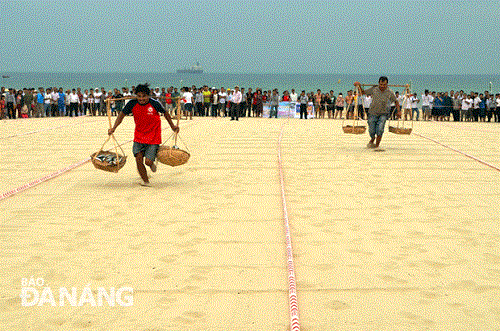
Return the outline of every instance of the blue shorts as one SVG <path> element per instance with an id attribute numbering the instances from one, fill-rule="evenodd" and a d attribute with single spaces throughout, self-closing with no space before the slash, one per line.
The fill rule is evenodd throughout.
<path id="1" fill-rule="evenodd" d="M 388 117 L 388 114 L 379 114 L 375 115 L 371 114 L 368 114 L 368 118 L 369 134 L 371 138 L 375 138 L 375 135 L 380 136 L 382 136 L 384 132 L 385 124 Z"/>
<path id="2" fill-rule="evenodd" d="M 158 149 L 159 149 L 159 145 L 146 144 L 135 142 L 133 144 L 133 151 L 134 157 L 138 155 L 140 152 L 146 158 L 152 161 L 155 161 Z"/>

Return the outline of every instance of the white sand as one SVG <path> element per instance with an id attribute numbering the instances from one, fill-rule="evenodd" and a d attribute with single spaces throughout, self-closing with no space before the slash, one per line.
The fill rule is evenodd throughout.
<path id="1" fill-rule="evenodd" d="M 181 122 L 181 134 L 193 155 L 188 164 L 174 169 L 161 164 L 151 180 L 153 188 L 141 188 L 129 142 L 124 147 L 130 159 L 118 175 L 99 171 L 88 163 L 54 179 L 1 201 L 0 248 L 0 330 L 286 330 L 289 323 L 286 260 L 277 160 L 277 142 L 283 119 L 241 119 L 238 123 L 223 119 L 198 119 Z M 340 120 L 293 120 L 284 127 L 283 151 L 286 191 L 295 257 L 300 315 L 303 330 L 497 330 L 500 325 L 500 267 L 499 230 L 500 172 L 415 135 L 403 136 L 386 133 L 382 142 L 385 152 L 376 153 L 365 148 L 369 136 L 343 135 Z M 107 132 L 107 118 L 0 120 L 1 172 L 0 194 L 82 160 L 100 147 Z M 61 287 L 82 289 L 89 284 L 92 289 L 132 286 L 134 301 L 133 307 L 50 306 L 28 307 L 21 306 L 21 279 L 42 277 L 55 294 Z M 491 123 L 417 123 L 414 130 L 499 167 L 500 125 Z M 122 143 L 133 138 L 133 120 L 128 117 L 115 133 Z M 69 124 L 61 128 L 14 138 L 2 138 L 25 131 L 39 130 Z"/>

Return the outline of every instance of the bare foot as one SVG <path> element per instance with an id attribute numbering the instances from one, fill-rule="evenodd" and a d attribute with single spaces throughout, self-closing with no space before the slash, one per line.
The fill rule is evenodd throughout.
<path id="1" fill-rule="evenodd" d="M 369 142 L 367 145 L 367 148 L 373 148 L 371 149 L 375 148 L 375 144 L 373 142 Z"/>
<path id="2" fill-rule="evenodd" d="M 140 185 L 146 187 L 151 187 L 151 186 L 150 182 L 146 182 L 142 181 L 141 180 Z"/>
<path id="3" fill-rule="evenodd" d="M 156 172 L 157 171 L 157 167 L 155 163 L 153 163 L 150 167 L 152 171 L 152 172 Z"/>

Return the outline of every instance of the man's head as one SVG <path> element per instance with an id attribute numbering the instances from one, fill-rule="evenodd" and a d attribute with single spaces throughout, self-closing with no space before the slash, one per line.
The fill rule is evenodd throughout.
<path id="1" fill-rule="evenodd" d="M 388 85 L 388 78 L 385 76 L 381 76 L 379 79 L 378 86 L 381 91 L 385 91 L 387 89 Z"/>
<path id="2" fill-rule="evenodd" d="M 136 93 L 137 99 L 139 104 L 143 105 L 147 104 L 149 100 L 150 90 L 148 84 L 141 84 L 136 87 Z"/>

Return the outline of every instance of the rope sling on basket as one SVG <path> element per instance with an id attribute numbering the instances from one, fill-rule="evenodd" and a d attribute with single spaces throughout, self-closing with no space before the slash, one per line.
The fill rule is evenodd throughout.
<path id="1" fill-rule="evenodd" d="M 403 119 L 401 120 L 398 118 L 396 122 L 396 126 L 391 126 L 391 124 L 390 119 L 388 122 L 389 132 L 396 134 L 405 135 L 410 135 L 413 129 L 413 117 L 411 113 L 410 112 L 410 117 L 411 127 L 409 128 L 405 127 L 406 116 L 407 115 L 403 113 Z M 402 106 L 406 106 L 408 102 L 412 102 L 411 101 L 408 96 L 410 95 L 409 86 L 410 85 L 406 85 L 405 88 L 406 88 L 405 95 Z M 406 107 L 403 109 L 411 109 L 411 104 L 410 107 Z"/>
<path id="2" fill-rule="evenodd" d="M 105 171 L 117 173 L 124 166 L 126 162 L 126 156 L 124 151 L 118 143 L 116 139 L 112 133 L 105 141 L 99 150 L 91 155 L 91 161 L 95 168 Z M 112 128 L 111 121 L 111 117 L 110 100 L 108 99 L 106 100 L 107 106 L 107 110 L 109 122 L 109 127 Z M 114 143 L 114 148 L 107 150 L 103 150 L 104 147 L 111 139 Z M 122 154 L 117 153 L 119 148 Z"/>
<path id="3" fill-rule="evenodd" d="M 188 162 L 190 156 L 189 152 L 179 148 L 177 145 L 177 139 L 179 138 L 183 144 L 187 148 L 186 144 L 182 140 L 177 131 L 167 138 L 163 144 L 159 148 L 157 154 L 157 161 L 172 167 L 182 165 Z M 180 103 L 178 103 L 177 110 L 177 126 L 179 126 L 180 118 L 181 114 Z M 173 136 L 173 143 L 171 146 L 166 144 L 171 141 Z"/>
<path id="4" fill-rule="evenodd" d="M 358 112 L 358 100 L 359 94 L 357 90 L 356 89 L 356 93 L 354 97 L 355 109 L 354 107 L 353 121 L 352 125 L 344 125 L 345 120 L 343 120 L 342 125 L 343 132 L 349 134 L 362 134 L 366 132 L 366 126 L 360 125 L 358 125 L 359 121 Z M 349 111 L 350 106 L 352 103 L 348 106 L 347 114 L 346 112 L 346 118 L 348 117 Z"/>

